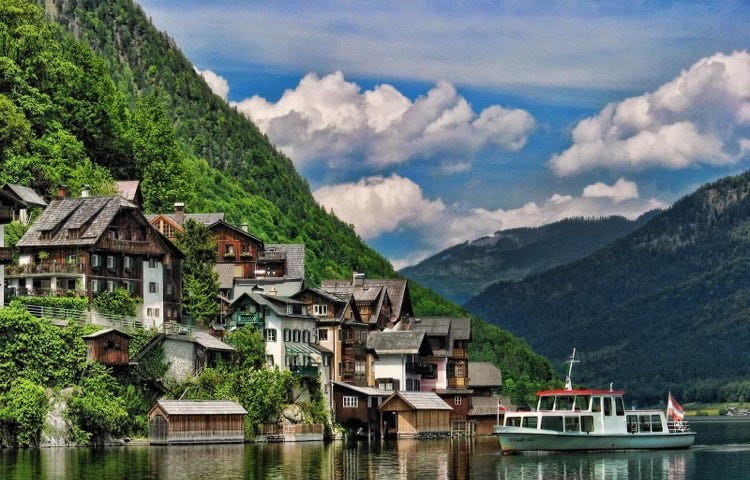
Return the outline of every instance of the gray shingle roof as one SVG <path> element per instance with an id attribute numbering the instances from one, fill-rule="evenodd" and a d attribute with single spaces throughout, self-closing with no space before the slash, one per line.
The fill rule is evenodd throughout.
<path id="1" fill-rule="evenodd" d="M 417 410 L 453 410 L 451 406 L 449 405 L 436 394 L 432 392 L 399 391 L 394 393 L 392 397 L 388 398 L 384 403 L 384 405 L 390 401 L 393 397 L 398 396 L 414 409 Z"/>
<path id="2" fill-rule="evenodd" d="M 474 361 L 468 363 L 468 369 L 469 387 L 497 387 L 501 386 L 501 373 L 500 369 L 490 362 L 472 362 Z"/>
<path id="3" fill-rule="evenodd" d="M 373 396 L 384 397 L 392 395 L 393 392 L 372 387 L 362 387 L 349 384 L 343 382 L 339 382 L 331 380 L 331 384 L 344 388 L 369 396 Z"/>
<path id="4" fill-rule="evenodd" d="M 102 236 L 117 214 L 122 209 L 132 209 L 140 212 L 138 206 L 120 196 L 69 198 L 58 200 L 52 200 L 37 221 L 33 223 L 17 244 L 20 247 L 74 245 L 93 245 Z M 83 229 L 77 238 L 68 238 L 68 229 Z M 52 232 L 52 237 L 48 239 L 40 239 L 42 230 Z"/>
<path id="5" fill-rule="evenodd" d="M 204 400 L 160 400 L 156 403 L 163 411 L 169 415 L 192 415 L 215 414 L 247 414 L 247 412 L 239 403 L 231 401 L 214 400 L 210 401 Z"/>
<path id="6" fill-rule="evenodd" d="M 265 251 L 273 251 L 273 250 L 286 253 L 286 278 L 304 278 L 305 274 L 305 244 L 265 244 Z"/>
<path id="7" fill-rule="evenodd" d="M 196 332 L 194 336 L 196 343 L 208 349 L 218 351 L 235 351 L 235 348 L 223 342 L 217 338 L 204 332 Z"/>
<path id="8" fill-rule="evenodd" d="M 81 337 L 84 339 L 92 339 L 100 337 L 110 333 L 115 333 L 119 335 L 131 339 L 135 337 L 127 333 L 118 330 L 113 328 L 103 329 L 98 331 L 91 334 L 85 335 Z"/>
<path id="9" fill-rule="evenodd" d="M 466 317 L 460 318 L 454 318 L 451 325 L 452 335 L 453 340 L 471 340 L 471 319 Z"/>
<path id="10" fill-rule="evenodd" d="M 47 202 L 42 199 L 34 189 L 20 185 L 7 183 L 3 186 L 3 190 L 9 191 L 21 201 L 26 206 L 47 206 Z"/>
<path id="11" fill-rule="evenodd" d="M 485 396 L 487 397 L 471 397 L 471 403 L 472 407 L 468 413 L 469 416 L 475 416 L 498 415 L 498 405 L 504 405 L 509 411 L 510 407 L 510 400 L 504 397 Z"/>
<path id="12" fill-rule="evenodd" d="M 429 336 L 438 336 L 436 335 L 446 336 L 450 333 L 452 321 L 452 317 L 428 317 L 420 318 L 417 317 L 410 319 L 410 330 L 415 331 L 424 331 Z"/>
<path id="13" fill-rule="evenodd" d="M 376 332 L 369 332 L 367 340 L 367 348 L 374 350 L 378 355 L 387 354 L 419 354 L 423 343 L 428 347 L 428 345 L 425 341 L 425 336 L 424 332 L 397 331 L 378 331 Z"/>
<path id="14" fill-rule="evenodd" d="M 224 289 L 231 289 L 233 285 L 234 273 L 234 264 L 228 263 L 218 263 L 214 265 L 214 271 L 217 272 L 219 284 L 219 288 Z"/>

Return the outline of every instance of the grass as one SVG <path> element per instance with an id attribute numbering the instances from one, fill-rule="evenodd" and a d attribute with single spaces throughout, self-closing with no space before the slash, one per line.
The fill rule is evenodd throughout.
<path id="1" fill-rule="evenodd" d="M 746 402 L 741 402 L 739 403 L 688 403 L 684 405 L 685 413 L 689 416 L 693 415 L 698 416 L 716 416 L 721 415 L 731 408 L 740 409 L 746 409 L 750 410 L 750 403 Z"/>

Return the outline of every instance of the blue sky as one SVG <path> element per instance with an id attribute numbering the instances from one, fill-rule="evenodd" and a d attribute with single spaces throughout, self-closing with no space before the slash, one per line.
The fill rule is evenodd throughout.
<path id="1" fill-rule="evenodd" d="M 400 268 L 449 246 L 507 228 L 537 226 L 571 216 L 624 215 L 631 218 L 653 208 L 664 207 L 708 181 L 746 170 L 750 164 L 750 12 L 746 2 L 449 2 L 279 2 L 146 0 L 139 2 L 158 28 L 170 34 L 215 92 L 252 119 L 292 159 L 320 203 L 353 226 L 364 239 Z"/>

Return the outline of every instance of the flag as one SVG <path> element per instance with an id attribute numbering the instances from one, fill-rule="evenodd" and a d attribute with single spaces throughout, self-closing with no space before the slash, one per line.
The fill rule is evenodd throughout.
<path id="1" fill-rule="evenodd" d="M 667 415 L 671 417 L 673 421 L 682 421 L 684 417 L 684 413 L 683 408 L 674 398 L 671 394 L 669 391 L 667 406 Z"/>

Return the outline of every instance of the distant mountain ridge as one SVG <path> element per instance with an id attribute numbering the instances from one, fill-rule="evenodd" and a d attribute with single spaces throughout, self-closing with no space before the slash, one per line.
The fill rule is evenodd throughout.
<path id="1" fill-rule="evenodd" d="M 489 286 L 499 281 L 514 281 L 587 256 L 607 244 L 641 227 L 659 212 L 655 210 L 644 214 L 635 220 L 629 220 L 620 216 L 613 216 L 593 219 L 579 218 L 566 219 L 539 227 L 510 229 L 496 232 L 492 237 L 485 237 L 448 248 L 415 265 L 401 269 L 401 274 L 432 289 L 443 296 L 459 304 L 463 304 Z"/>
<path id="2" fill-rule="evenodd" d="M 726 383 L 745 380 L 750 374 L 750 267 L 750 172 L 712 183 L 683 198 L 639 229 L 585 258 L 517 282 L 499 282 L 466 304 L 469 310 L 527 340 L 533 348 L 560 366 L 572 347 L 577 347 L 582 359 L 575 380 L 591 386 L 606 386 L 613 381 L 643 401 L 652 402 L 662 399 L 668 389 L 682 394 L 684 399 L 717 397 Z"/>

